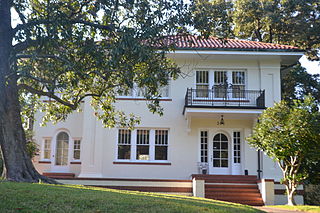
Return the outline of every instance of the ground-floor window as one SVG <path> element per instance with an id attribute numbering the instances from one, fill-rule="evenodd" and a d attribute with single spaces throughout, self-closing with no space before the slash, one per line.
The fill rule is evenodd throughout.
<path id="1" fill-rule="evenodd" d="M 241 154 L 241 149 L 240 144 L 241 140 L 240 136 L 240 132 L 233 132 L 233 136 L 234 152 L 234 163 L 241 163 L 241 157 L 240 152 Z"/>
<path id="2" fill-rule="evenodd" d="M 201 131 L 200 134 L 200 141 L 201 139 L 200 144 L 201 142 L 200 147 L 201 145 L 200 150 L 201 162 L 203 163 L 207 163 L 208 161 L 208 131 Z"/>
<path id="3" fill-rule="evenodd" d="M 153 161 L 168 160 L 168 153 L 169 131 L 166 129 L 137 129 L 132 131 L 127 129 L 118 129 L 118 137 L 117 141 L 118 144 L 117 159 L 122 160 L 145 161 Z"/>
<path id="4" fill-rule="evenodd" d="M 43 151 L 43 159 L 48 160 L 52 159 L 51 158 L 51 139 L 46 139 L 44 140 Z"/>
<path id="5" fill-rule="evenodd" d="M 74 144 L 73 155 L 73 159 L 76 160 L 80 160 L 81 151 L 80 146 L 81 148 L 81 140 L 77 139 L 78 140 L 74 140 Z"/>
<path id="6" fill-rule="evenodd" d="M 123 129 L 119 129 L 118 134 L 118 159 L 130 159 L 131 151 L 131 130 Z"/>

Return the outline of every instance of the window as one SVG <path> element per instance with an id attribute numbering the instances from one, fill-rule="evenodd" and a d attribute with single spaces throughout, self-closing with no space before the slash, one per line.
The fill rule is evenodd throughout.
<path id="1" fill-rule="evenodd" d="M 234 152 L 234 163 L 241 163 L 241 157 L 240 150 L 241 152 L 240 144 L 241 140 L 240 136 L 240 132 L 233 132 L 233 136 Z"/>
<path id="2" fill-rule="evenodd" d="M 215 98 L 225 98 L 227 94 L 228 80 L 227 75 L 227 71 L 215 71 L 214 74 L 214 90 Z"/>
<path id="3" fill-rule="evenodd" d="M 118 159 L 130 159 L 131 149 L 131 130 L 123 129 L 119 129 L 118 134 Z"/>
<path id="4" fill-rule="evenodd" d="M 69 135 L 65 132 L 61 132 L 57 135 L 55 160 L 55 165 L 59 165 L 64 166 L 68 165 L 68 161 L 69 145 Z"/>
<path id="5" fill-rule="evenodd" d="M 165 129 L 139 129 L 131 131 L 126 129 L 118 129 L 118 154 L 117 159 L 120 160 L 143 161 L 164 161 L 168 160 L 168 150 L 169 134 L 169 130 Z"/>
<path id="6" fill-rule="evenodd" d="M 246 89 L 246 71 L 224 70 L 212 70 L 210 71 L 196 71 L 196 97 L 208 97 L 212 88 L 213 92 L 213 97 L 218 99 L 235 98 L 245 98 L 245 94 L 244 90 Z"/>
<path id="7" fill-rule="evenodd" d="M 155 160 L 167 160 L 168 148 L 168 130 L 155 130 Z"/>
<path id="8" fill-rule="evenodd" d="M 200 134 L 200 147 L 201 145 L 200 152 L 201 162 L 206 163 L 208 162 L 208 131 L 201 131 Z"/>
<path id="9" fill-rule="evenodd" d="M 213 139 L 213 166 L 216 167 L 228 167 L 228 158 L 228 139 L 225 134 L 219 133 L 215 135 Z"/>
<path id="10" fill-rule="evenodd" d="M 245 96 L 244 92 L 245 88 L 245 72 L 241 71 L 233 71 L 232 74 L 232 90 L 233 98 L 244 98 Z"/>
<path id="11" fill-rule="evenodd" d="M 196 96 L 199 97 L 208 97 L 209 87 L 209 72 L 207 71 L 196 71 Z"/>
<path id="12" fill-rule="evenodd" d="M 74 160 L 80 160 L 80 148 L 81 140 L 74 140 L 74 145 L 73 156 Z"/>
<path id="13" fill-rule="evenodd" d="M 43 159 L 49 159 L 47 160 L 51 159 L 51 139 L 46 139 L 44 140 L 43 153 Z"/>
<path id="14" fill-rule="evenodd" d="M 139 160 L 148 160 L 150 159 L 149 150 L 149 130 L 137 130 L 137 142 L 136 159 Z"/>
<path id="15" fill-rule="evenodd" d="M 144 97 L 146 92 L 145 89 L 146 88 L 141 88 L 136 85 L 134 85 L 132 89 L 129 89 L 125 91 L 119 91 L 119 96 L 130 97 Z M 159 87 L 159 92 L 162 98 L 163 97 L 169 97 L 169 85 L 167 85 L 160 88 Z"/>

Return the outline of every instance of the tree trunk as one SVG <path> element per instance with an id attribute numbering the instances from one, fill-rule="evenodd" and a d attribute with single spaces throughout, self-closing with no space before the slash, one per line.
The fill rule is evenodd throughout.
<path id="1" fill-rule="evenodd" d="M 294 197 L 294 192 L 295 192 L 297 187 L 291 185 L 290 181 L 288 181 L 287 185 L 286 183 L 286 188 L 288 203 L 286 204 L 292 206 L 296 205 Z"/>
<path id="2" fill-rule="evenodd" d="M 7 0 L 0 0 L 0 15 L 1 19 L 0 24 L 0 97 L 0 147 L 2 151 L 4 162 L 3 176 L 9 181 L 26 182 L 37 182 L 41 181 L 51 183 L 56 182 L 39 174 L 35 169 L 29 156 L 26 151 L 26 140 L 20 114 L 20 106 L 17 85 L 17 75 L 14 69 L 15 62 L 12 56 L 12 44 L 13 38 L 11 24 L 10 3 L 13 1 Z"/>

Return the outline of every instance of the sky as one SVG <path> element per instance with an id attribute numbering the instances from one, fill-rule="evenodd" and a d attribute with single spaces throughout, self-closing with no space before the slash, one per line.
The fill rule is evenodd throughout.
<path id="1" fill-rule="evenodd" d="M 320 74 L 320 62 L 318 61 L 316 61 L 312 62 L 308 60 L 304 55 L 300 60 L 301 65 L 307 69 L 308 73 L 313 74 Z"/>

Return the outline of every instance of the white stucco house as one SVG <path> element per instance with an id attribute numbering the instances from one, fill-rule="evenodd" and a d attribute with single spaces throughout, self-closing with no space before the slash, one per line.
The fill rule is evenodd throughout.
<path id="1" fill-rule="evenodd" d="M 55 125 L 49 124 L 45 127 L 40 127 L 39 123 L 35 123 L 35 138 L 40 148 L 39 156 L 34 159 L 34 163 L 39 172 L 58 179 L 62 182 L 134 190 L 176 193 L 226 200 L 254 205 L 286 203 L 284 188 L 279 182 L 282 176 L 280 169 L 272 159 L 250 147 L 246 140 L 260 115 L 266 107 L 270 107 L 281 99 L 280 72 L 287 67 L 296 63 L 303 54 L 302 50 L 292 46 L 230 39 L 225 43 L 218 39 L 212 37 L 205 39 L 193 36 L 177 37 L 175 43 L 177 50 L 168 54 L 181 68 L 184 77 L 171 82 L 162 92 L 161 104 L 164 108 L 164 115 L 161 117 L 148 111 L 140 90 L 136 88 L 129 94 L 118 97 L 116 107 L 128 113 L 133 113 L 141 117 L 141 123 L 133 131 L 126 129 L 105 129 L 95 117 L 88 101 L 83 102 L 83 112 L 71 114 L 66 121 Z M 299 192 L 295 199 L 299 203 L 304 202 Z"/>

